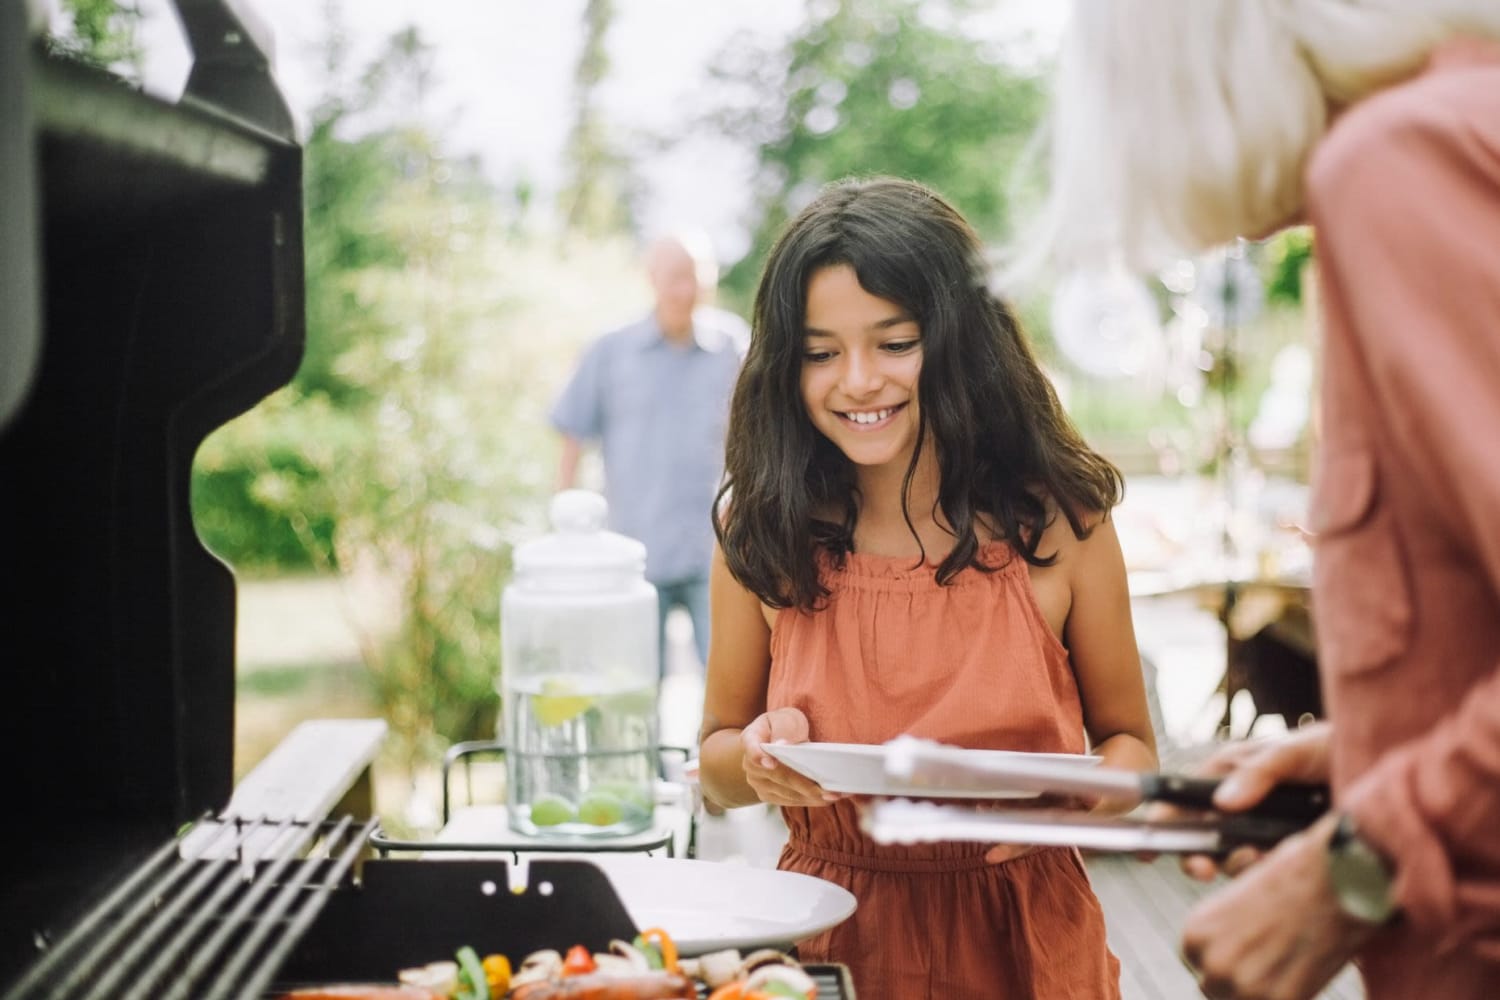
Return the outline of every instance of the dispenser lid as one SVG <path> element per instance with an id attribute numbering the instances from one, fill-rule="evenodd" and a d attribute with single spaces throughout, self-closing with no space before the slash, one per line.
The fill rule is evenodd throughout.
<path id="1" fill-rule="evenodd" d="M 646 560 L 646 547 L 640 541 L 605 529 L 608 510 L 607 500 L 601 495 L 590 490 L 572 489 L 559 492 L 552 499 L 549 512 L 553 533 L 517 546 L 513 555 L 515 569 L 519 575 L 562 573 L 573 575 L 590 572 L 643 574 Z"/>

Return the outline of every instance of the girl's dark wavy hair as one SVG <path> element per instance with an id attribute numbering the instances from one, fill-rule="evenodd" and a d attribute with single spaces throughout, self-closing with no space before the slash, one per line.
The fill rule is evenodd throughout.
<path id="1" fill-rule="evenodd" d="M 920 325 L 923 357 L 918 383 L 919 441 L 903 485 L 908 490 L 928 432 L 936 449 L 940 478 L 937 506 L 955 534 L 955 545 L 939 566 L 936 579 L 945 584 L 965 567 L 994 570 L 980 560 L 976 520 L 985 517 L 1030 565 L 1051 565 L 1056 555 L 1036 551 L 1044 530 L 1059 511 L 1081 538 L 1089 532 L 1085 515 L 1111 509 L 1124 495 L 1119 469 L 1088 447 L 1069 419 L 1007 306 L 990 292 L 981 242 L 969 224 L 938 194 L 914 182 L 877 177 L 832 183 L 787 226 L 769 255 L 756 295 L 750 346 L 732 398 L 724 479 L 716 499 L 714 527 L 729 569 L 736 579 L 772 607 L 816 608 L 828 593 L 819 580 L 815 547 L 824 546 L 839 563 L 851 549 L 859 501 L 853 465 L 809 420 L 800 392 L 808 282 L 819 269 L 848 264 L 865 290 L 908 311 Z M 835 523 L 814 517 L 818 511 L 842 512 Z"/>

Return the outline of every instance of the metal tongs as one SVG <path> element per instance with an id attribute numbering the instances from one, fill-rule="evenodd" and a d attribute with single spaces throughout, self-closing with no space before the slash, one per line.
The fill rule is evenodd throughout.
<path id="1" fill-rule="evenodd" d="M 1329 791 L 1325 785 L 1281 785 L 1251 810 L 1233 814 L 1215 813 L 1212 798 L 1219 780 L 1109 768 L 1090 758 L 1066 759 L 1051 755 L 1016 754 L 1002 759 L 916 738 L 903 737 L 886 744 L 886 774 L 906 786 L 929 788 L 934 799 L 983 792 L 1099 797 L 1128 803 L 1165 802 L 1201 813 L 1156 822 L 1136 816 L 1104 817 L 1072 809 L 1020 809 L 893 800 L 877 801 L 867 806 L 863 820 L 866 832 L 879 843 L 966 841 L 1076 847 L 1102 851 L 1225 854 L 1241 845 L 1267 847 L 1306 827 L 1330 807 Z"/>

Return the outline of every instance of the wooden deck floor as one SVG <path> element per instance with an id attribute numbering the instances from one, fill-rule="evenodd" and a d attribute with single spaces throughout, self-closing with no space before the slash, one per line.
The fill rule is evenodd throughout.
<path id="1" fill-rule="evenodd" d="M 1110 945 L 1122 963 L 1122 993 L 1124 1000 L 1187 1000 L 1201 996 L 1194 979 L 1179 959 L 1180 931 L 1186 914 L 1196 900 L 1214 888 L 1183 876 L 1174 857 L 1162 857 L 1148 864 L 1123 856 L 1096 856 L 1087 860 L 1091 879 L 1105 913 Z M 1363 1000 L 1365 994 L 1356 971 L 1347 967 L 1320 996 L 1326 1000 Z"/>

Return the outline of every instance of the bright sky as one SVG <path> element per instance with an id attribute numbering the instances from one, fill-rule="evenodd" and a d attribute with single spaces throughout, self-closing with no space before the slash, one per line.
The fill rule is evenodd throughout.
<path id="1" fill-rule="evenodd" d="M 582 37 L 583 0 L 338 0 L 356 64 L 362 67 L 390 35 L 414 23 L 436 51 L 436 81 L 427 112 L 455 154 L 479 153 L 488 174 L 503 185 L 528 178 L 540 197 L 549 197 L 557 188 L 561 151 L 572 120 L 572 76 Z M 664 129 L 702 81 L 712 58 L 737 31 L 747 29 L 772 38 L 788 35 L 805 17 L 806 0 L 756 0 L 755 4 L 719 0 L 615 0 L 616 18 L 607 39 L 612 66 L 604 99 L 609 120 L 625 131 Z M 750 162 L 725 143 L 704 140 L 642 164 L 649 191 L 643 221 L 648 229 L 694 224 L 708 228 L 725 260 L 737 258 L 746 247 L 743 226 Z M 302 120 L 318 96 L 321 79 L 319 44 L 326 33 L 325 0 L 228 0 L 233 7 L 255 11 L 275 35 L 275 72 L 295 116 Z M 145 16 L 146 87 L 153 92 L 175 99 L 186 80 L 187 56 L 167 0 L 139 0 Z M 1068 5 L 1058 0 L 1009 0 L 996 18 L 1030 28 L 1043 42 L 1054 37 Z"/>

